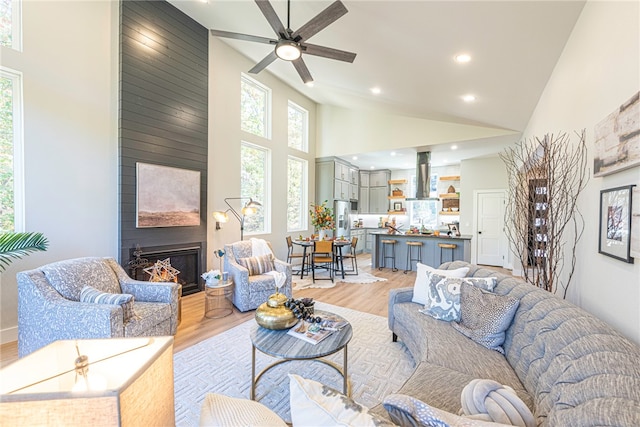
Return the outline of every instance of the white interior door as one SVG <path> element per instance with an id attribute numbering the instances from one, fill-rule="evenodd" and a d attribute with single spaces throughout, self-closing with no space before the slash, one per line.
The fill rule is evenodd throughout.
<path id="1" fill-rule="evenodd" d="M 477 194 L 477 237 L 476 242 L 477 264 L 503 267 L 506 263 L 506 257 L 507 239 L 504 231 L 505 227 L 504 220 L 505 202 L 506 198 L 504 190 L 498 190 L 494 191 L 479 191 Z"/>

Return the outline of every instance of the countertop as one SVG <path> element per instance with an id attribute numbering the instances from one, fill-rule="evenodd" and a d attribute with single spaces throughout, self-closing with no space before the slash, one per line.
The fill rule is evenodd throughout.
<path id="1" fill-rule="evenodd" d="M 378 231 L 370 233 L 380 235 L 398 237 L 416 238 L 433 239 L 447 239 L 468 240 L 472 240 L 472 235 L 468 235 L 454 236 L 456 235 L 449 236 L 445 233 L 441 232 L 439 236 L 436 236 L 432 234 L 405 234 L 403 233 L 389 234 L 385 231 Z"/>

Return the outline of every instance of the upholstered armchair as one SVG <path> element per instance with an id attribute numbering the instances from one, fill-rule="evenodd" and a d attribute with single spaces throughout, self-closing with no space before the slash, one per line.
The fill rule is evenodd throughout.
<path id="1" fill-rule="evenodd" d="M 234 281 L 233 304 L 242 312 L 255 309 L 265 302 L 271 294 L 275 293 L 276 288 L 274 276 L 265 273 L 271 270 L 286 274 L 286 280 L 280 291 L 288 297 L 292 297 L 292 274 L 291 265 L 274 257 L 270 244 L 268 244 L 270 252 L 265 259 L 265 253 L 258 253 L 254 254 L 252 241 L 241 241 L 225 246 L 225 270 Z"/>
<path id="2" fill-rule="evenodd" d="M 179 284 L 138 281 L 130 278 L 119 264 L 112 258 L 86 257 L 57 262 L 17 274 L 18 288 L 18 353 L 22 357 L 56 340 L 71 339 L 175 335 L 178 319 L 178 300 Z M 110 299 L 112 303 L 104 303 L 105 298 Z M 80 302 L 91 301 L 92 297 L 99 302 Z M 121 299 L 115 304 L 112 299 Z M 129 302 L 121 304 L 123 298 Z"/>

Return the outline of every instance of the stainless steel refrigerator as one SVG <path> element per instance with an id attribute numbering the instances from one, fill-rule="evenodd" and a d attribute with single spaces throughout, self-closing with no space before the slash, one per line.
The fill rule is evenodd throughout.
<path id="1" fill-rule="evenodd" d="M 350 202 L 346 201 L 340 201 L 336 200 L 334 203 L 334 218 L 336 229 L 334 237 L 343 237 L 350 240 Z"/>

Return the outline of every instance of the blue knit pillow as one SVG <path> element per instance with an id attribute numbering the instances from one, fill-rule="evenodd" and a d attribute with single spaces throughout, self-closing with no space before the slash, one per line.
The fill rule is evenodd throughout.
<path id="1" fill-rule="evenodd" d="M 138 318 L 134 310 L 134 296 L 130 294 L 122 294 L 106 293 L 94 288 L 90 286 L 84 286 L 80 293 L 80 302 L 116 305 L 120 305 L 123 310 L 123 323 L 126 323 L 131 320 Z"/>

